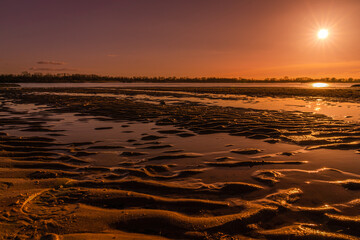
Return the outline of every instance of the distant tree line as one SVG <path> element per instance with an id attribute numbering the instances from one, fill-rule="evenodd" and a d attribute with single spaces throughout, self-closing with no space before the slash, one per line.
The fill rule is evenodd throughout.
<path id="1" fill-rule="evenodd" d="M 97 82 L 124 82 L 128 83 L 137 82 L 142 82 L 157 83 L 161 82 L 172 83 L 188 82 L 205 83 L 240 83 L 263 82 L 312 82 L 316 81 L 327 82 L 346 82 L 350 83 L 355 82 L 360 82 L 360 79 L 346 78 L 310 78 L 306 77 L 292 78 L 287 77 L 279 78 L 252 79 L 238 78 L 229 78 L 207 77 L 198 78 L 178 77 L 126 77 L 106 76 L 102 76 L 91 74 L 47 74 L 37 73 L 31 74 L 27 72 L 23 72 L 22 74 L 4 74 L 0 75 L 0 83 L 25 83 L 29 82 L 36 83 L 62 83 Z"/>

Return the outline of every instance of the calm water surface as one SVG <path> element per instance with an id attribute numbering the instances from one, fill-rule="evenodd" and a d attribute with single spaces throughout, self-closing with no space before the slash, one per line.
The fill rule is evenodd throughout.
<path id="1" fill-rule="evenodd" d="M 313 88 L 312 83 L 301 83 L 297 82 L 291 83 L 139 83 L 127 83 L 116 82 L 112 83 L 19 83 L 22 87 L 26 87 L 33 88 L 37 87 L 41 88 L 46 87 L 125 87 L 186 87 L 290 87 Z M 351 87 L 355 83 L 328 83 L 328 88 L 344 88 Z"/>

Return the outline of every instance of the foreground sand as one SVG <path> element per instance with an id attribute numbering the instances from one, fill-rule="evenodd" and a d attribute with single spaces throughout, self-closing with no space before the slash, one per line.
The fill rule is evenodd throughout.
<path id="1" fill-rule="evenodd" d="M 157 105 L 107 97 L 40 95 L 25 94 L 22 90 L 3 89 L 2 94 L 0 140 L 0 234 L 3 239 L 355 239 L 359 236 L 360 170 L 357 166 L 360 132 L 357 124 L 334 120 L 326 116 L 307 113 L 268 111 L 203 106 L 186 102 L 175 105 Z"/>

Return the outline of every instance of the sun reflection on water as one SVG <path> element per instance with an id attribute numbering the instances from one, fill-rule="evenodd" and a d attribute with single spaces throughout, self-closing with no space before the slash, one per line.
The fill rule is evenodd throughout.
<path id="1" fill-rule="evenodd" d="M 330 85 L 326 83 L 314 83 L 313 82 L 312 87 L 317 88 L 322 88 L 327 87 Z"/>

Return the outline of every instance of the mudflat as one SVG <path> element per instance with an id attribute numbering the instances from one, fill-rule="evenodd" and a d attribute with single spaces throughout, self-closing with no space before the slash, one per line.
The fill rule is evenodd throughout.
<path id="1" fill-rule="evenodd" d="M 262 108 L 256 105 L 258 100 L 265 97 L 282 98 L 331 101 L 339 104 L 356 103 L 358 89 L 293 90 L 252 88 L 197 88 L 142 89 L 96 88 L 50 88 L 42 89 L 8 88 L 4 86 L 0 91 L 0 235 L 5 239 L 355 239 L 359 238 L 360 170 L 359 160 L 360 128 L 355 118 L 356 112 L 341 118 L 310 111 Z M 247 101 L 247 107 L 236 107 L 225 101 Z"/>

